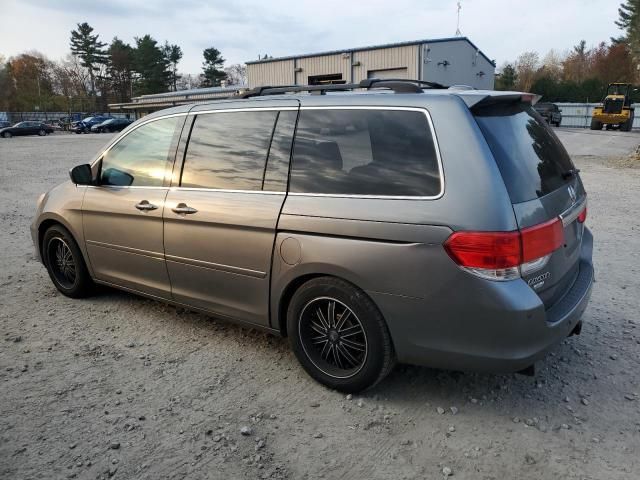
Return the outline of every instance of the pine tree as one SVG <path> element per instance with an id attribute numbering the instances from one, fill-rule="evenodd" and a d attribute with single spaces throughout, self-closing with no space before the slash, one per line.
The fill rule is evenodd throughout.
<path id="1" fill-rule="evenodd" d="M 116 37 L 114 37 L 109 47 L 108 52 L 107 72 L 112 91 L 117 95 L 119 102 L 125 102 L 130 100 L 133 64 L 134 60 L 134 51 L 132 47 Z"/>
<path id="2" fill-rule="evenodd" d="M 165 92 L 168 88 L 169 80 L 168 63 L 162 49 L 158 46 L 157 41 L 148 34 L 140 38 L 135 38 L 136 46 L 134 53 L 134 70 L 138 73 L 137 90 L 137 94 L 149 94 Z"/>
<path id="3" fill-rule="evenodd" d="M 96 73 L 107 60 L 107 55 L 104 49 L 106 44 L 98 40 L 99 34 L 92 35 L 93 29 L 87 22 L 81 24 L 77 24 L 77 29 L 71 31 L 70 46 L 72 53 L 80 58 L 82 66 L 88 70 L 90 81 L 91 93 L 95 95 L 95 81 Z"/>
<path id="4" fill-rule="evenodd" d="M 515 67 L 511 63 L 507 63 L 502 69 L 502 71 L 496 82 L 496 90 L 514 90 L 517 80 L 517 75 Z"/>
<path id="5" fill-rule="evenodd" d="M 619 18 L 615 23 L 620 29 L 624 31 L 624 36 L 617 39 L 611 39 L 618 43 L 623 43 L 627 45 L 637 66 L 640 62 L 640 0 L 625 0 L 620 6 L 618 10 Z"/>
<path id="6" fill-rule="evenodd" d="M 166 62 L 169 68 L 168 73 L 169 73 L 170 83 L 174 92 L 177 90 L 177 82 L 181 76 L 177 74 L 177 65 L 181 59 L 183 55 L 182 49 L 177 45 L 170 45 L 166 40 L 162 49 Z"/>
<path id="7" fill-rule="evenodd" d="M 203 52 L 204 60 L 203 64 L 204 86 L 219 86 L 222 80 L 226 79 L 226 74 L 222 69 L 225 59 L 221 56 L 221 52 L 215 48 L 211 47 L 204 50 Z"/>

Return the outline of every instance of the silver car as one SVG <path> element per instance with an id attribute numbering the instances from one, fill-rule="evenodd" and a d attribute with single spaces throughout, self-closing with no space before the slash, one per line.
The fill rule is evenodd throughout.
<path id="1" fill-rule="evenodd" d="M 39 197 L 32 238 L 56 288 L 69 297 L 89 296 L 95 284 L 107 285 L 286 336 L 299 361 L 311 376 L 331 388 L 353 393 L 378 383 L 398 361 L 446 369 L 532 372 L 532 364 L 566 336 L 579 332 L 593 282 L 592 235 L 586 227 L 586 194 L 578 173 L 557 137 L 532 107 L 533 96 L 527 94 L 450 88 L 410 81 L 367 81 L 354 85 L 259 88 L 239 98 L 173 108 L 147 116 L 127 128 L 89 163 L 72 168 L 70 180 Z"/>

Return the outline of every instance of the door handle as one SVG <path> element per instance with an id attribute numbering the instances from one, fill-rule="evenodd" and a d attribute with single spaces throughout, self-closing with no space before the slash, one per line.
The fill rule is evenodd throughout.
<path id="1" fill-rule="evenodd" d="M 197 213 L 197 209 L 188 206 L 184 203 L 179 203 L 176 207 L 172 208 L 172 212 L 179 214 L 192 214 Z"/>
<path id="2" fill-rule="evenodd" d="M 141 211 L 147 211 L 156 210 L 158 207 L 155 205 L 150 203 L 146 200 L 142 200 L 141 202 L 135 205 L 136 208 Z"/>

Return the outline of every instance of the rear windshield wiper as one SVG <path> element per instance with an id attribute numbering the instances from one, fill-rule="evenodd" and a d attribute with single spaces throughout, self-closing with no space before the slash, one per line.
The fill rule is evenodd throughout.
<path id="1" fill-rule="evenodd" d="M 567 179 L 577 175 L 580 171 L 580 169 L 573 168 L 562 173 L 562 177 L 563 179 Z"/>

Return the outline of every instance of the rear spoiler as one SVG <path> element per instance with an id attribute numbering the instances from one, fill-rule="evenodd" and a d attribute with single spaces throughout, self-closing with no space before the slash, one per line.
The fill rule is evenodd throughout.
<path id="1" fill-rule="evenodd" d="M 501 92 L 497 91 L 485 94 L 480 92 L 464 91 L 460 91 L 457 95 L 463 100 L 470 109 L 475 109 L 502 103 L 517 103 L 522 102 L 534 105 L 541 99 L 541 96 L 535 94 L 520 92 L 513 92 L 509 91 Z"/>

